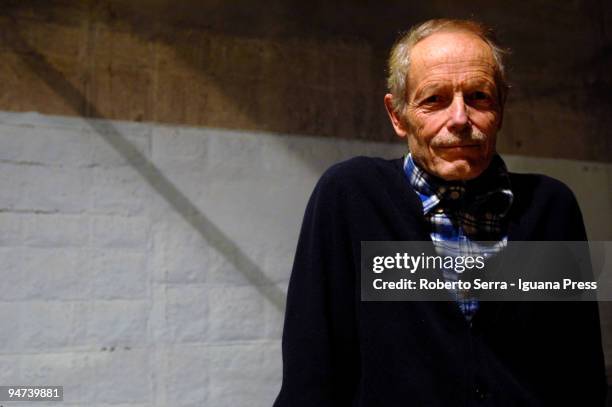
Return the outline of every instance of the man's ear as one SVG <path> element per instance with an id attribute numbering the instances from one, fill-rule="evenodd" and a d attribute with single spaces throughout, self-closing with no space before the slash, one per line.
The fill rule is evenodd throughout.
<path id="1" fill-rule="evenodd" d="M 408 132 L 406 128 L 404 120 L 401 117 L 393 108 L 393 98 L 392 94 L 385 94 L 384 101 L 385 107 L 394 129 L 397 135 L 402 138 L 407 136 Z"/>

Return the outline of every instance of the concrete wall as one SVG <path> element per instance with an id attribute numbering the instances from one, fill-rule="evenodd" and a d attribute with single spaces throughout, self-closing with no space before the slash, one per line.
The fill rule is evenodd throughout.
<path id="1" fill-rule="evenodd" d="M 609 136 L 612 85 L 609 73 L 612 69 L 612 3 L 599 0 L 564 2 L 545 1 L 518 2 L 510 7 L 487 1 L 374 2 L 366 1 L 306 2 L 293 0 L 269 0 L 264 7 L 249 0 L 226 2 L 216 0 L 200 1 L 138 0 L 70 1 L 5 0 L 0 15 L 0 109 L 137 121 L 150 121 L 304 135 L 387 141 L 394 139 L 383 106 L 386 55 L 398 32 L 423 19 L 443 16 L 479 18 L 497 28 L 504 43 L 512 49 L 510 72 L 512 86 L 499 150 L 507 154 L 611 162 L 612 142 Z"/>
<path id="2" fill-rule="evenodd" d="M 319 175 L 331 163 L 356 155 L 399 157 L 404 148 L 390 144 L 189 127 L 121 122 L 6 112 L 0 114 L 0 290 L 0 384 L 64 384 L 66 406 L 269 406 L 279 389 L 281 376 L 280 342 L 284 301 L 297 236 L 306 201 Z M 592 238 L 612 240 L 612 165 L 564 160 L 543 160 L 508 155 L 509 166 L 524 171 L 542 171 L 565 180 L 578 195 Z M 608 360 L 612 365 L 612 326 L 608 304 L 603 304 L 605 315 L 603 326 Z"/>

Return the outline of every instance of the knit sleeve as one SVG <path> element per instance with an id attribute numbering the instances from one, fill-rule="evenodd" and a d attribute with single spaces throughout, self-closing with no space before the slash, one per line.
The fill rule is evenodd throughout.
<path id="1" fill-rule="evenodd" d="M 565 322 L 577 333 L 573 342 L 574 347 L 573 351 L 565 353 L 567 365 L 571 366 L 569 376 L 573 379 L 568 381 L 568 386 L 572 386 L 572 390 L 566 389 L 567 393 L 559 392 L 565 404 L 575 397 L 576 402 L 586 406 L 602 406 L 606 405 L 607 383 L 602 345 L 600 323 L 598 303 L 594 301 L 578 302 L 572 306 L 568 304 L 564 304 L 568 309 Z M 574 194 L 567 188 L 565 201 L 567 206 L 568 240 L 582 241 L 587 239 L 582 214 Z M 584 277 L 594 279 L 594 275 Z"/>
<path id="2" fill-rule="evenodd" d="M 554 396 L 553 405 L 605 406 L 607 386 L 601 336 L 598 302 L 594 301 L 581 301 L 579 302 L 559 302 L 547 304 L 549 309 L 542 318 L 543 324 L 549 331 L 549 337 L 563 337 L 563 342 L 542 344 L 554 350 L 548 354 L 557 355 L 547 363 L 550 370 L 556 372 L 556 382 L 549 381 L 548 394 Z M 572 191 L 565 185 L 558 181 L 550 179 L 549 183 L 554 192 L 550 199 L 550 215 L 559 231 L 553 236 L 555 240 L 574 241 L 586 241 L 587 237 L 580 207 Z M 593 280 L 593 275 L 580 276 L 586 280 Z"/>
<path id="3" fill-rule="evenodd" d="M 351 244 L 344 209 L 345 200 L 341 184 L 333 170 L 328 170 L 317 185 L 309 201 L 303 221 L 288 290 L 282 345 L 283 359 L 283 378 L 282 387 L 274 405 L 275 407 L 326 406 L 339 406 L 350 405 L 356 385 L 359 357 L 356 350 L 355 303 L 356 288 L 354 267 L 351 251 Z"/>

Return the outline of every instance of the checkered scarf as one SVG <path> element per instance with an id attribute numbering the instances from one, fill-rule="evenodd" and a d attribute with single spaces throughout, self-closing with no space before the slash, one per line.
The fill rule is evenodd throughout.
<path id="1" fill-rule="evenodd" d="M 513 202 L 513 197 L 506 165 L 498 154 L 494 156 L 489 167 L 477 179 L 466 181 L 446 181 L 427 173 L 416 165 L 410 153 L 404 159 L 404 169 L 410 183 L 423 203 L 423 212 L 430 225 L 430 235 L 438 256 L 483 256 L 488 257 L 504 249 L 507 243 L 506 226 L 504 220 Z M 465 290 L 451 291 L 468 322 L 473 317 L 479 306 L 478 299 Z M 443 274 L 446 281 L 455 281 L 461 276 L 456 271 L 444 269 Z"/>

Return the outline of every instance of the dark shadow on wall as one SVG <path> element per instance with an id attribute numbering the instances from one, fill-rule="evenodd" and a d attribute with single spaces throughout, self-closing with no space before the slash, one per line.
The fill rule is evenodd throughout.
<path id="1" fill-rule="evenodd" d="M 227 235 L 212 222 L 152 163 L 107 120 L 97 120 L 93 119 L 86 121 L 94 132 L 103 139 L 135 169 L 154 190 L 189 224 L 193 227 L 208 244 L 224 256 L 238 271 L 242 273 L 253 286 L 274 305 L 279 309 L 284 309 L 284 293 L 265 274 Z M 35 49 L 31 48 L 19 33 L 18 27 L 14 25 L 12 30 L 4 33 L 9 44 L 13 44 L 21 50 L 28 50 L 19 54 L 23 58 L 23 62 L 54 91 L 59 95 L 77 112 L 90 112 L 89 116 L 93 118 L 104 118 L 82 93 L 77 89 Z"/>

